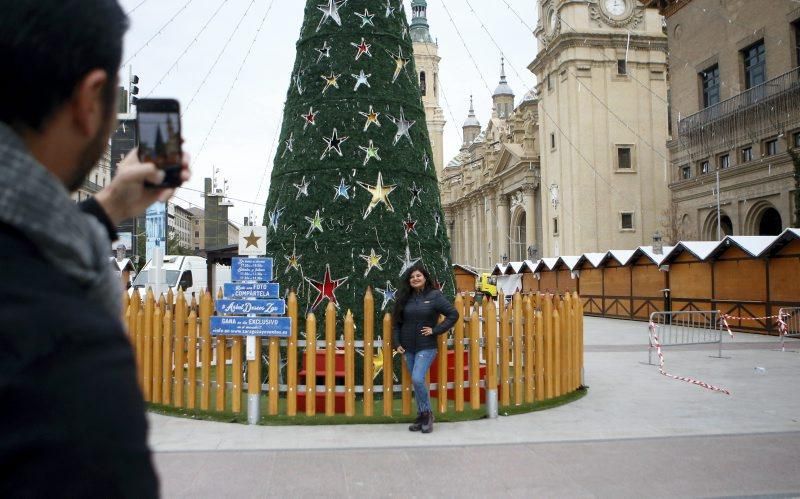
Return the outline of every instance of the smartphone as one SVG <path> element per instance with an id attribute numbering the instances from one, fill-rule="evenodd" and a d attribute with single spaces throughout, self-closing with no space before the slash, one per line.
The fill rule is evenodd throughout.
<path id="1" fill-rule="evenodd" d="M 179 102 L 174 99 L 140 99 L 137 104 L 136 135 L 138 139 L 138 156 L 140 161 L 154 163 L 156 167 L 165 171 L 164 183 L 157 185 L 146 183 L 147 187 L 164 188 L 172 188 L 179 187 L 182 183 L 181 175 L 182 163 L 182 135 Z"/>

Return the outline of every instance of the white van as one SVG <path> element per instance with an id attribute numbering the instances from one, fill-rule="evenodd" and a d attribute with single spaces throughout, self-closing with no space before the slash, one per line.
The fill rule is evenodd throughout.
<path id="1" fill-rule="evenodd" d="M 163 258 L 162 269 L 164 276 L 163 293 L 171 289 L 174 295 L 179 287 L 183 289 L 187 301 L 191 300 L 193 293 L 199 301 L 200 294 L 204 292 L 207 286 L 207 269 L 206 258 L 194 256 L 166 255 Z M 154 287 L 155 278 L 154 265 L 151 258 L 136 277 L 133 283 L 132 289 L 138 289 L 142 297 L 149 287 Z"/>

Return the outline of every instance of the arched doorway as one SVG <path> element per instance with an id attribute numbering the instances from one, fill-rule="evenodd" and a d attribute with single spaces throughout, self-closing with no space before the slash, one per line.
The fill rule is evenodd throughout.
<path id="1" fill-rule="evenodd" d="M 526 240 L 527 242 L 526 231 L 526 214 L 524 210 L 520 209 L 517 213 L 513 220 L 511 236 L 510 261 L 524 261 L 527 257 Z"/>
<path id="2" fill-rule="evenodd" d="M 727 235 L 733 235 L 734 232 L 731 218 L 723 211 L 720 212 L 719 225 L 720 233 L 718 239 L 718 231 L 717 212 L 713 210 L 706 219 L 703 225 L 703 240 L 715 241 L 723 238 Z"/>
<path id="3" fill-rule="evenodd" d="M 782 219 L 778 211 L 774 208 L 770 207 L 763 212 L 758 225 L 758 235 L 769 236 L 779 235 L 783 229 Z"/>

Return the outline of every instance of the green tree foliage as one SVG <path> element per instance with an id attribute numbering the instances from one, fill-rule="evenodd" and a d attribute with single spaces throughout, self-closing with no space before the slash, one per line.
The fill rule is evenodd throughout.
<path id="1" fill-rule="evenodd" d="M 322 311 L 332 295 L 338 303 L 341 315 L 351 309 L 360 322 L 364 294 L 369 286 L 376 290 L 376 314 L 392 310 L 392 290 L 399 286 L 401 271 L 419 259 L 448 295 L 455 291 L 449 255 L 450 251 L 431 148 L 405 11 L 400 0 L 308 0 L 284 112 L 280 144 L 275 159 L 265 217 L 268 233 L 268 253 L 276 259 L 276 277 L 284 291 L 296 289 L 302 309 Z"/>

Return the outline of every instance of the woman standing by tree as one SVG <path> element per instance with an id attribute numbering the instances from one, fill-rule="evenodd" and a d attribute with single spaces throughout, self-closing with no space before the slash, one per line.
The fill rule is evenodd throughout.
<path id="1" fill-rule="evenodd" d="M 408 370 L 411 375 L 418 411 L 417 420 L 409 427 L 409 431 L 421 431 L 429 434 L 433 429 L 433 416 L 430 403 L 429 388 L 425 380 L 426 375 L 437 353 L 436 336 L 447 332 L 452 328 L 459 316 L 458 312 L 439 290 L 435 289 L 428 271 L 421 265 L 415 265 L 404 274 L 393 313 L 393 337 L 399 353 L 403 354 Z M 445 320 L 437 325 L 440 314 L 445 316 Z M 440 390 L 440 396 L 446 396 L 446 389 Z"/>

